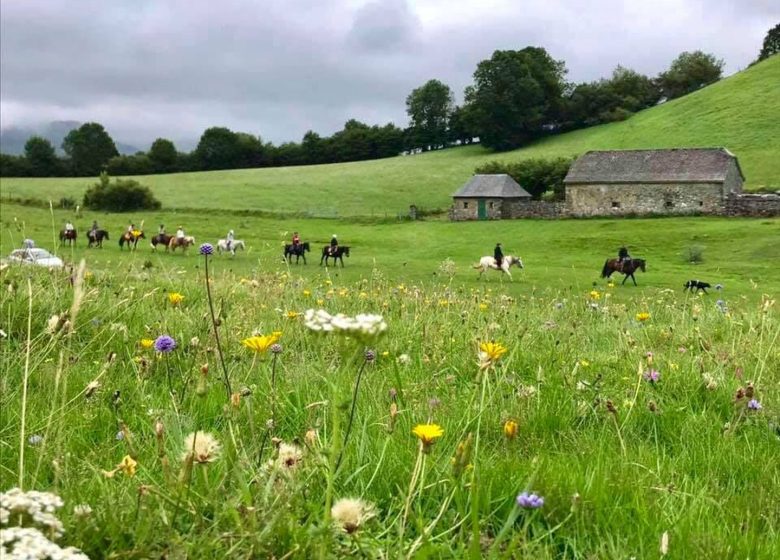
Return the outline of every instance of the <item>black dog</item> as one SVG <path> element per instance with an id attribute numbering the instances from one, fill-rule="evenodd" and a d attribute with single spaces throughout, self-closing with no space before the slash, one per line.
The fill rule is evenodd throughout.
<path id="1" fill-rule="evenodd" d="M 690 280 L 685 283 L 684 287 L 684 291 L 697 292 L 700 290 L 704 292 L 704 293 L 708 293 L 706 289 L 711 287 L 711 284 L 704 282 L 696 280 Z"/>

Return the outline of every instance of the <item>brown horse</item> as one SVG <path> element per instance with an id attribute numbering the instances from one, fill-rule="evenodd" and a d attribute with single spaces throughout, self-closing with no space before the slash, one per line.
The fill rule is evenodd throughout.
<path id="1" fill-rule="evenodd" d="M 59 234 L 59 238 L 60 242 L 64 244 L 67 240 L 68 245 L 72 245 L 76 241 L 77 237 L 77 233 L 75 229 L 71 230 L 61 230 Z"/>
<path id="2" fill-rule="evenodd" d="M 172 236 L 168 235 L 164 233 L 159 233 L 151 238 L 151 243 L 152 249 L 156 251 L 157 245 L 163 245 L 168 252 L 168 247 Z"/>
<path id="3" fill-rule="evenodd" d="M 646 269 L 646 263 L 644 259 L 629 259 L 623 262 L 618 259 L 607 259 L 602 270 L 601 278 L 609 278 L 613 272 L 619 272 L 625 275 L 622 285 L 630 276 L 635 286 L 637 285 L 634 275 L 634 272 L 638 269 L 645 273 Z"/>
<path id="4" fill-rule="evenodd" d="M 176 247 L 181 247 L 184 252 L 187 247 L 191 246 L 195 244 L 195 238 L 192 236 L 185 236 L 184 238 L 180 239 L 174 236 L 170 238 L 168 245 L 171 251 L 175 251 Z"/>
<path id="5" fill-rule="evenodd" d="M 139 239 L 145 238 L 144 232 L 140 230 L 133 230 L 132 232 L 128 231 L 124 232 L 120 237 L 119 242 L 120 249 L 123 249 L 124 245 L 127 244 L 129 249 L 134 250 L 136 249 Z"/>

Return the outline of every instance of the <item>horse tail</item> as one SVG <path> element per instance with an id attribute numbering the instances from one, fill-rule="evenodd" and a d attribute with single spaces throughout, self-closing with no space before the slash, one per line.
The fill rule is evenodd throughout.
<path id="1" fill-rule="evenodd" d="M 473 270 L 474 269 L 478 269 L 482 268 L 482 265 L 480 264 L 474 264 L 476 265 L 472 265 Z"/>
<path id="2" fill-rule="evenodd" d="M 610 260 L 608 259 L 607 259 L 603 267 L 601 275 L 602 278 L 606 278 L 608 276 L 609 268 L 609 264 Z"/>

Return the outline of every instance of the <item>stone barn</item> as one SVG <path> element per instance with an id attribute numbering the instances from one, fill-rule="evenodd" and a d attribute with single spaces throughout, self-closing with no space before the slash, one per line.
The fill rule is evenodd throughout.
<path id="1" fill-rule="evenodd" d="M 699 213 L 714 214 L 721 213 L 730 193 L 741 194 L 744 178 L 736 157 L 724 148 L 685 148 L 677 149 L 600 151 L 589 151 L 575 161 L 564 180 L 566 195 L 566 214 L 574 216 L 594 216 L 638 214 L 682 214 Z"/>
<path id="2" fill-rule="evenodd" d="M 452 220 L 480 220 L 510 218 L 516 214 L 518 206 L 528 203 L 532 196 L 507 174 L 476 174 L 459 190 L 453 194 L 454 202 L 451 215 Z"/>

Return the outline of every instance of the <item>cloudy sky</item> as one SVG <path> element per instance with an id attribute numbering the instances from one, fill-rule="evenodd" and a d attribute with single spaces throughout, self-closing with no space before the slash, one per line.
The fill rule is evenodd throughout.
<path id="1" fill-rule="evenodd" d="M 117 139 L 144 147 L 156 137 L 194 140 L 208 126 L 220 125 L 258 135 L 275 142 L 299 140 L 307 129 L 330 135 L 352 117 L 366 122 L 406 124 L 405 97 L 412 89 L 433 77 L 451 85 L 459 101 L 477 63 L 495 50 L 541 46 L 566 63 L 572 82 L 605 77 L 618 63 L 655 76 L 681 51 L 700 49 L 725 59 L 727 75 L 743 68 L 756 57 L 766 31 L 780 20 L 780 0 L 201 0 L 2 0 L 0 7 L 0 123 L 4 128 L 57 120 L 99 121 Z"/>

